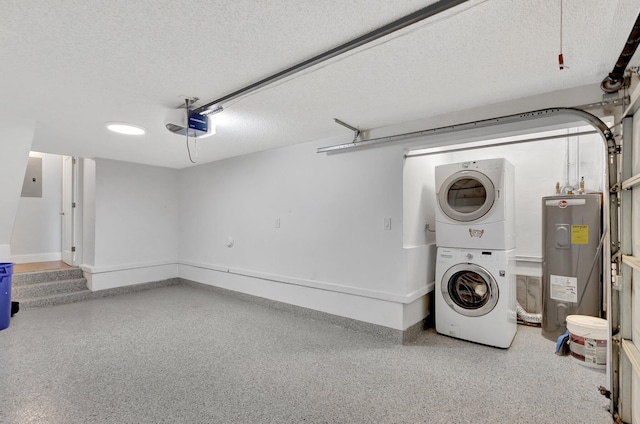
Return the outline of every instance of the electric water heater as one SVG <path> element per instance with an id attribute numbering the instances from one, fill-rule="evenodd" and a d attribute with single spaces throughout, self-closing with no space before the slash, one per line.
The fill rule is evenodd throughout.
<path id="1" fill-rule="evenodd" d="M 571 315 L 584 315 L 600 317 L 602 312 L 602 249 L 601 212 L 602 198 L 600 194 L 585 194 L 583 195 L 550 196 L 542 198 L 542 238 L 543 260 L 542 295 L 542 335 L 546 338 L 554 341 L 566 331 L 566 316 Z"/>

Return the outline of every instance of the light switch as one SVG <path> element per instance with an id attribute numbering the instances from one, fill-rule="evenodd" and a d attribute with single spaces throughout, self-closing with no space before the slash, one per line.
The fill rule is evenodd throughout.
<path id="1" fill-rule="evenodd" d="M 384 230 L 391 230 L 391 218 L 384 218 Z"/>
<path id="2" fill-rule="evenodd" d="M 275 221 L 275 228 L 280 228 L 280 218 L 276 218 Z"/>

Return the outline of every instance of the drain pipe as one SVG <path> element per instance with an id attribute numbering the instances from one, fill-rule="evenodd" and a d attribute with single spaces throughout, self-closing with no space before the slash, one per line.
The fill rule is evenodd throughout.
<path id="1" fill-rule="evenodd" d="M 612 71 L 601 83 L 601 89 L 607 93 L 615 93 L 624 85 L 624 73 L 637 48 L 640 43 L 640 14 L 635 22 L 631 32 L 621 53 Z"/>
<path id="2" fill-rule="evenodd" d="M 540 324 L 542 321 L 542 314 L 531 313 L 527 312 L 516 300 L 516 309 L 518 317 L 520 317 L 523 321 L 531 323 Z"/>

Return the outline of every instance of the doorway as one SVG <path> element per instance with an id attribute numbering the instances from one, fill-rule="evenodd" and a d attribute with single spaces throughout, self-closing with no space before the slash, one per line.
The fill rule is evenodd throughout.
<path id="1" fill-rule="evenodd" d="M 76 266 L 76 232 L 75 228 L 77 203 L 77 158 L 69 156 L 63 156 L 62 161 L 62 213 L 61 232 L 62 236 L 61 247 L 61 251 L 62 261 L 68 265 L 72 266 Z"/>
<path id="2" fill-rule="evenodd" d="M 31 151 L 29 156 L 39 158 L 42 165 L 41 174 L 41 192 L 36 196 L 24 196 L 20 198 L 11 240 L 11 261 L 15 263 L 18 270 L 25 268 L 23 272 L 48 269 L 69 266 L 79 266 L 80 259 L 77 241 L 80 233 L 78 229 L 80 204 L 78 200 L 78 159 L 72 157 Z"/>

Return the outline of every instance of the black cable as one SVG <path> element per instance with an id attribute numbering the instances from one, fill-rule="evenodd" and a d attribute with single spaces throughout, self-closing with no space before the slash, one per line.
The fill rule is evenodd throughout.
<path id="1" fill-rule="evenodd" d="M 189 134 L 188 136 L 189 130 L 189 100 L 185 98 L 185 104 L 187 117 L 186 128 L 186 145 L 188 153 L 189 158 L 192 164 L 193 163 L 197 163 L 197 162 L 193 160 L 190 152 L 189 141 Z"/>
<path id="2" fill-rule="evenodd" d="M 190 161 L 195 164 L 196 163 L 198 163 L 192 159 L 190 151 L 189 142 L 189 138 L 187 133 L 187 149 Z"/>

